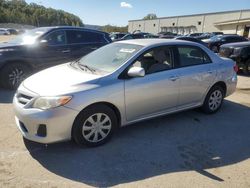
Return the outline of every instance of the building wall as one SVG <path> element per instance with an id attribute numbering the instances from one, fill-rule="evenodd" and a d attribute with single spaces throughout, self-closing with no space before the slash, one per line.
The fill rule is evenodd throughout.
<path id="1" fill-rule="evenodd" d="M 129 32 L 132 32 L 136 30 L 140 30 L 144 32 L 147 32 L 155 34 L 159 33 L 163 28 L 168 31 L 171 30 L 174 32 L 178 29 L 178 33 L 183 34 L 191 33 L 196 32 L 211 32 L 222 31 L 228 34 L 233 34 L 237 33 L 241 35 L 243 34 L 246 23 L 244 24 L 231 24 L 220 26 L 213 25 L 218 22 L 224 22 L 232 20 L 250 19 L 250 10 L 243 10 L 241 11 L 233 11 L 217 13 L 213 13 L 196 15 L 185 16 L 171 17 L 161 18 L 153 20 L 141 20 L 129 21 Z"/>
<path id="2" fill-rule="evenodd" d="M 222 31 L 220 27 L 216 27 L 215 28 L 214 23 L 219 22 L 223 22 L 231 20 L 236 20 L 240 18 L 240 11 L 238 12 L 230 13 L 216 14 L 206 15 L 205 17 L 204 28 L 204 32 L 221 31 Z M 233 32 L 234 34 L 236 31 L 236 25 Z M 226 30 L 229 31 L 231 30 Z"/>

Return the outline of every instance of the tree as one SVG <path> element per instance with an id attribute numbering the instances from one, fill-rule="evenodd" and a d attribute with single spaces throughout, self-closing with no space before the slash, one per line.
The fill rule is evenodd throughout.
<path id="1" fill-rule="evenodd" d="M 152 13 L 148 14 L 142 19 L 146 20 L 150 20 L 158 18 L 157 17 L 157 15 Z"/>
<path id="2" fill-rule="evenodd" d="M 114 32 L 128 32 L 128 26 L 122 27 L 115 26 L 111 25 L 106 25 L 102 27 L 102 31 L 109 33 Z"/>
<path id="3" fill-rule="evenodd" d="M 39 5 L 35 3 L 31 3 L 29 4 L 24 1 L 26 0 L 0 0 L 0 23 L 15 23 L 31 25 L 36 26 L 47 26 L 64 25 L 75 26 L 75 25 L 79 26 L 83 26 L 82 20 L 78 17 L 70 13 L 66 12 L 62 10 L 56 10 L 51 8 L 47 8 L 43 6 Z"/>

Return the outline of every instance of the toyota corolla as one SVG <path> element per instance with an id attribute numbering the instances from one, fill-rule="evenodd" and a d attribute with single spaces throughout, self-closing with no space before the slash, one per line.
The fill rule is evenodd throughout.
<path id="1" fill-rule="evenodd" d="M 220 109 L 224 98 L 230 95 L 235 91 L 237 82 L 237 67 L 232 60 L 221 58 L 205 47 L 197 43 L 184 41 L 161 39 L 142 39 L 116 42 L 103 47 L 89 54 L 78 61 L 57 66 L 44 70 L 28 78 L 21 84 L 14 97 L 14 106 L 17 125 L 24 137 L 30 140 L 47 144 L 72 139 L 80 145 L 95 146 L 101 145 L 110 139 L 116 128 L 154 117 L 199 107 L 206 113 L 215 113 Z"/>

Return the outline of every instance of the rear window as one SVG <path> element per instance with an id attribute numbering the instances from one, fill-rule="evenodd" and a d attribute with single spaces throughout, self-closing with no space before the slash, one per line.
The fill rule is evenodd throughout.
<path id="1" fill-rule="evenodd" d="M 204 51 L 197 47 L 188 46 L 184 46 L 182 47 L 178 47 L 179 57 L 179 66 L 182 67 L 197 65 L 211 63 L 211 61 L 207 54 Z"/>
<path id="2" fill-rule="evenodd" d="M 71 44 L 88 43 L 102 43 L 106 42 L 106 41 L 103 34 L 101 33 L 86 31 L 68 30 L 67 33 L 68 43 Z"/>

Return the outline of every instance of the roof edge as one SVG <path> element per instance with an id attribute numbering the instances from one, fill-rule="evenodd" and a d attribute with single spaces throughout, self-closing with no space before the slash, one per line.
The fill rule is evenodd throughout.
<path id="1" fill-rule="evenodd" d="M 155 19 L 151 19 L 150 21 L 155 20 L 165 19 L 170 18 L 178 18 L 182 17 L 197 16 L 202 16 L 216 14 L 232 13 L 237 12 L 242 12 L 249 11 L 250 13 L 250 9 L 243 9 L 239 10 L 234 10 L 226 11 L 216 12 L 202 13 L 196 14 L 182 15 L 176 16 L 160 17 Z M 138 19 L 134 19 L 136 20 L 130 20 L 127 22 L 140 21 L 147 21 L 149 20 Z"/>

